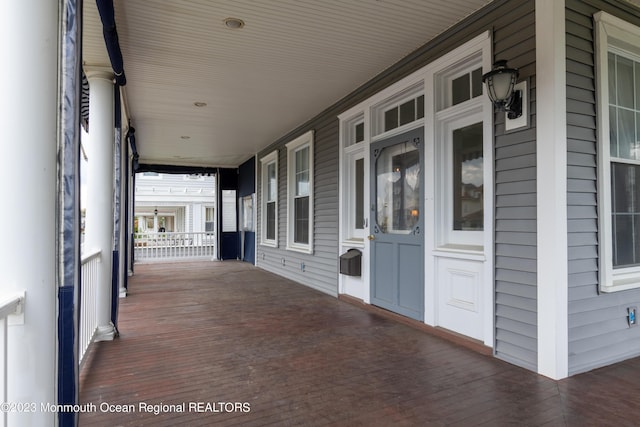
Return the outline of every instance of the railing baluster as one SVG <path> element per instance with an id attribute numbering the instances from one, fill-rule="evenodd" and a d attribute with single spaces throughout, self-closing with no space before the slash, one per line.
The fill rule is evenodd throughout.
<path id="1" fill-rule="evenodd" d="M 98 264 L 101 259 L 101 251 L 95 251 L 86 256 L 83 256 L 81 263 L 81 297 L 80 318 L 79 345 L 79 364 L 83 363 L 84 357 L 89 347 L 92 342 L 98 326 L 97 317 L 97 294 Z"/>
<path id="2" fill-rule="evenodd" d="M 182 259 L 207 258 L 211 258 L 215 253 L 215 235 L 208 232 L 164 232 L 160 233 L 134 233 L 134 259 L 136 262 L 149 261 L 157 261 L 170 260 L 174 261 Z"/>

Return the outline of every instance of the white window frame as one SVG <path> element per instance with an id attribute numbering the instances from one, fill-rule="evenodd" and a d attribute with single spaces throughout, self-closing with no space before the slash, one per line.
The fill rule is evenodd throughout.
<path id="1" fill-rule="evenodd" d="M 475 98 L 438 113 L 435 118 L 438 123 L 438 138 L 440 145 L 436 147 L 437 153 L 438 177 L 436 182 L 439 196 L 438 229 L 438 246 L 443 248 L 454 247 L 482 251 L 484 244 L 484 231 L 454 230 L 453 225 L 453 152 L 453 130 L 458 129 L 477 123 L 482 123 L 484 127 L 482 99 Z M 485 156 L 487 143 L 483 132 L 483 187 L 486 187 L 486 172 L 489 168 Z M 482 210 L 485 218 L 484 227 L 486 230 L 486 211 Z M 483 209 L 487 209 L 484 199 L 485 195 L 483 199 Z"/>
<path id="2" fill-rule="evenodd" d="M 314 205 L 314 132 L 310 131 L 286 144 L 287 152 L 287 233 L 286 250 L 307 253 L 313 253 Z M 294 241 L 294 233 L 295 221 L 294 216 L 295 188 L 296 152 L 308 147 L 309 157 L 309 219 L 308 230 L 309 242 L 305 244 Z"/>
<path id="3" fill-rule="evenodd" d="M 603 12 L 594 13 L 596 44 L 596 79 L 598 142 L 598 180 L 599 184 L 598 191 L 599 225 L 600 290 L 604 292 L 612 292 L 640 288 L 640 266 L 613 269 L 613 245 L 611 211 L 611 160 L 609 142 L 609 97 L 608 54 L 611 49 L 626 51 L 640 60 L 640 28 L 628 22 Z"/>
<path id="4" fill-rule="evenodd" d="M 260 161 L 261 165 L 261 223 L 260 244 L 264 246 L 274 247 L 274 248 L 278 247 L 278 193 L 277 189 L 278 183 L 278 151 L 276 150 L 261 159 Z M 271 201 L 268 198 L 268 166 L 273 164 L 275 169 L 276 185 L 275 214 L 275 239 L 267 239 L 267 203 Z"/>

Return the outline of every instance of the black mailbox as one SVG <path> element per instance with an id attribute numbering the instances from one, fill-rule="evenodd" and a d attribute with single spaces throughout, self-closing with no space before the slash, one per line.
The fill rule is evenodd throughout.
<path id="1" fill-rule="evenodd" d="M 340 273 L 343 274 L 353 276 L 361 276 L 361 264 L 362 254 L 360 250 L 356 249 L 350 249 L 345 253 L 340 256 Z"/>

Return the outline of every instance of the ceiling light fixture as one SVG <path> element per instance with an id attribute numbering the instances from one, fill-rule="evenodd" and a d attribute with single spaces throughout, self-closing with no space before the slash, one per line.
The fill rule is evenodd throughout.
<path id="1" fill-rule="evenodd" d="M 191 137 L 187 135 L 183 135 L 179 137 L 183 140 L 189 140 Z"/>
<path id="2" fill-rule="evenodd" d="M 197 101 L 193 103 L 194 106 L 199 107 L 203 107 L 207 106 L 207 103 L 205 102 Z"/>
<path id="3" fill-rule="evenodd" d="M 229 17 L 229 18 L 224 19 L 223 21 L 226 27 L 230 29 L 238 29 L 243 28 L 245 24 L 243 20 L 236 18 Z"/>

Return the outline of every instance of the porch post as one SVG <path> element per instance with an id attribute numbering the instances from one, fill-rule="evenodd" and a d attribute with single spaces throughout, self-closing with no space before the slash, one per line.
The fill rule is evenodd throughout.
<path id="1" fill-rule="evenodd" d="M 100 341 L 113 339 L 115 330 L 111 321 L 112 279 L 112 259 L 114 216 L 114 173 L 113 169 L 114 149 L 114 90 L 113 75 L 112 71 L 96 70 L 88 70 L 86 73 L 90 88 L 89 121 L 89 144 L 85 147 L 89 160 L 87 179 L 87 204 L 85 250 L 101 249 L 101 261 L 98 267 L 97 311 L 98 329 L 95 340 Z"/>
<path id="2" fill-rule="evenodd" d="M 0 247 L 2 271 L 0 282 L 0 296 L 25 293 L 24 318 L 15 325 L 9 320 L 7 357 L 8 365 L 7 380 L 8 402 L 36 402 L 39 408 L 33 412 L 8 412 L 7 418 L 8 425 L 55 425 L 56 413 L 40 411 L 40 403 L 56 404 L 57 353 L 56 349 L 57 303 L 56 249 L 57 173 L 58 37 L 59 2 L 44 0 L 0 1 L 0 50 L 3 56 L 3 65 L 0 69 L 0 81 L 4 82 L 3 95 L 0 99 L 0 120 L 2 124 L 2 155 L 0 159 L 0 180 L 3 184 L 3 207 L 0 211 L 0 222 L 3 226 L 3 243 Z"/>
<path id="3" fill-rule="evenodd" d="M 537 262 L 538 372 L 553 379 L 560 379 L 568 376 L 568 261 L 567 184 L 566 80 L 565 15 L 565 0 L 536 0 L 535 7 L 536 31 L 537 165 Z"/>

